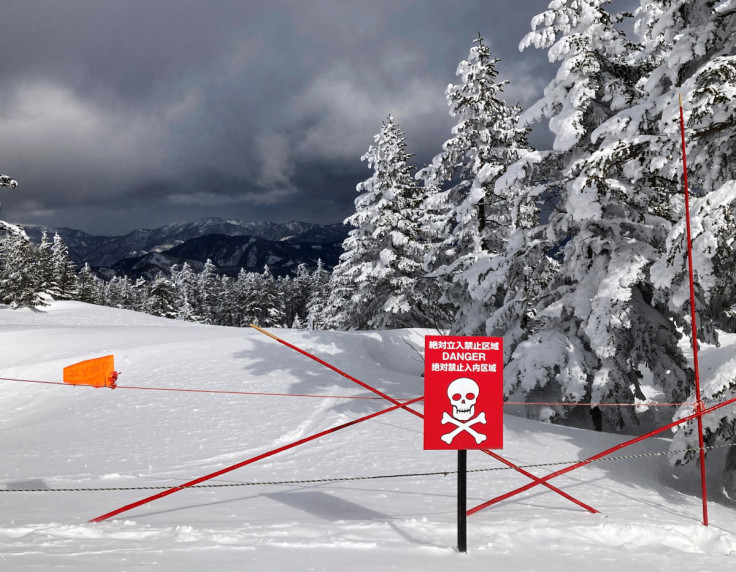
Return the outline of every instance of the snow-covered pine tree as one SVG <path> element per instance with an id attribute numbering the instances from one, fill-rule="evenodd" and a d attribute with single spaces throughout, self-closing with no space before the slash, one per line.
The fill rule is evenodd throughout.
<path id="1" fill-rule="evenodd" d="M 123 295 L 119 277 L 115 276 L 108 281 L 104 283 L 103 305 L 111 307 L 123 308 Z"/>
<path id="2" fill-rule="evenodd" d="M 219 283 L 217 273 L 217 268 L 209 258 L 206 261 L 202 271 L 197 277 L 197 283 L 198 289 L 196 298 L 193 300 L 195 309 L 203 318 L 204 323 L 210 324 L 214 323 L 217 306 L 219 302 Z"/>
<path id="3" fill-rule="evenodd" d="M 240 319 L 240 309 L 236 306 L 235 288 L 236 280 L 229 276 L 225 275 L 218 277 L 219 287 L 219 295 L 218 304 L 216 308 L 216 324 L 227 326 L 237 326 Z"/>
<path id="4" fill-rule="evenodd" d="M 40 281 L 40 290 L 50 295 L 54 298 L 58 298 L 59 292 L 58 285 L 55 280 L 55 276 L 52 258 L 52 244 L 49 240 L 48 235 L 46 231 L 42 231 L 41 241 L 37 248 L 38 270 Z"/>
<path id="5" fill-rule="evenodd" d="M 115 276 L 106 283 L 106 295 L 107 305 L 114 307 L 125 309 L 132 309 L 134 302 L 134 292 L 133 285 L 127 276 Z"/>
<path id="6" fill-rule="evenodd" d="M 130 309 L 135 311 L 144 312 L 146 311 L 146 302 L 148 298 L 149 283 L 143 278 L 138 278 L 132 286 L 131 295 Z"/>
<path id="7" fill-rule="evenodd" d="M 326 312 L 325 308 L 330 296 L 330 279 L 331 273 L 325 269 L 322 259 L 318 259 L 317 267 L 311 275 L 310 294 L 307 304 L 306 311 L 306 320 L 308 329 L 322 329 L 326 318 Z"/>
<path id="8" fill-rule="evenodd" d="M 254 319 L 258 325 L 265 327 L 289 327 L 285 322 L 285 306 L 284 301 L 278 289 L 277 283 L 272 274 L 268 265 L 265 265 L 263 271 L 260 275 L 256 275 L 254 297 L 251 308 L 254 313 Z"/>
<path id="9" fill-rule="evenodd" d="M 548 117 L 550 130 L 555 134 L 554 153 L 549 156 L 546 195 L 554 206 L 545 230 L 550 253 L 559 265 L 553 281 L 540 293 L 532 335 L 516 348 L 505 374 L 511 381 L 506 392 L 533 400 L 542 396 L 551 401 L 629 403 L 645 398 L 640 388 L 642 377 L 651 373 L 657 386 L 669 388 L 668 397 L 679 398 L 687 377 L 686 364 L 676 345 L 676 332 L 666 316 L 653 305 L 649 267 L 657 258 L 668 223 L 665 218 L 650 213 L 659 207 L 657 190 L 645 181 L 633 186 L 630 175 L 636 164 L 636 146 L 617 147 L 609 136 L 619 126 L 611 119 L 623 110 L 635 108 L 641 97 L 640 82 L 649 73 L 649 59 L 636 57 L 642 48 L 628 40 L 619 25 L 626 15 L 607 12 L 608 0 L 557 0 L 532 21 L 533 31 L 525 37 L 520 47 L 549 48 L 550 60 L 561 62 L 556 78 L 546 87 L 544 97 L 523 115 L 523 121 L 534 122 Z M 637 421 L 632 407 L 593 409 L 593 425 L 620 428 Z M 570 415 L 571 407 L 542 408 L 540 417 L 559 420 Z"/>
<path id="10" fill-rule="evenodd" d="M 82 302 L 91 303 L 95 304 L 99 302 L 97 298 L 97 283 L 99 280 L 92 272 L 88 262 L 84 266 L 79 272 L 77 278 L 77 299 Z"/>
<path id="11" fill-rule="evenodd" d="M 199 321 L 192 306 L 189 302 L 187 295 L 177 290 L 177 313 L 175 319 L 179 320 L 195 322 Z"/>
<path id="12" fill-rule="evenodd" d="M 101 305 L 110 306 L 114 306 L 108 301 L 108 297 L 110 293 L 109 286 L 109 281 L 108 281 L 97 276 L 95 276 L 94 285 L 94 297 L 96 301 L 95 303 Z M 112 294 L 117 295 L 117 291 Z"/>
<path id="13" fill-rule="evenodd" d="M 535 332 L 535 307 L 559 268 L 557 260 L 549 255 L 550 247 L 546 232 L 546 218 L 538 203 L 544 199 L 544 194 L 547 190 L 547 172 L 542 169 L 550 152 L 529 152 L 521 157 L 517 162 L 507 166 L 504 173 L 495 180 L 495 195 L 506 198 L 508 226 L 504 231 L 507 236 L 504 250 L 498 254 L 482 251 L 476 262 L 462 273 L 468 285 L 468 294 L 476 307 L 482 307 L 485 332 L 479 332 L 492 336 L 503 336 L 506 361 L 521 342 Z M 473 184 L 479 184 L 484 180 L 481 172 Z"/>
<path id="14" fill-rule="evenodd" d="M 151 285 L 148 299 L 146 305 L 146 311 L 151 315 L 175 319 L 178 314 L 177 301 L 178 303 L 176 287 L 172 281 L 160 272 Z"/>
<path id="15" fill-rule="evenodd" d="M 528 128 L 519 126 L 520 107 L 507 105 L 503 99 L 503 90 L 508 81 L 497 81 L 496 59 L 491 56 L 490 50 L 479 35 L 467 58 L 459 64 L 456 73 L 460 81 L 447 87 L 446 95 L 451 115 L 459 120 L 452 130 L 452 138 L 444 143 L 442 153 L 435 156 L 431 164 L 417 173 L 427 190 L 426 213 L 421 223 L 433 244 L 424 261 L 431 277 L 441 283 L 445 300 L 451 305 L 454 315 L 453 332 L 470 335 L 487 333 L 486 322 L 505 297 L 503 281 L 488 280 L 488 274 L 498 266 L 514 224 L 511 214 L 517 188 L 507 185 L 502 187 L 496 185 L 508 167 L 532 153 L 527 142 Z"/>
<path id="16" fill-rule="evenodd" d="M 686 254 L 679 127 L 679 94 L 685 110 L 689 182 L 694 195 L 691 204 L 692 234 L 698 330 L 704 341 L 717 342 L 717 328 L 736 332 L 736 263 L 733 250 L 736 237 L 736 85 L 736 0 L 652 0 L 637 10 L 638 28 L 657 63 L 646 84 L 646 122 L 655 125 L 660 135 L 649 140 L 650 155 L 657 158 L 651 165 L 652 175 L 678 183 L 671 199 L 680 217 L 667 238 L 665 253 L 652 269 L 655 286 L 655 299 L 666 307 L 681 326 L 690 332 L 690 306 Z M 736 413 L 729 407 L 704 419 L 706 445 L 736 441 Z M 729 371 L 715 376 L 701 387 L 702 396 L 708 404 L 736 396 L 736 381 Z M 691 423 L 677 431 L 672 446 L 675 451 L 691 450 L 673 455 L 673 462 L 682 463 L 698 457 L 696 423 Z M 732 453 L 731 472 L 725 479 L 735 484 L 731 493 L 736 493 L 736 453 Z M 682 416 L 693 410 L 684 406 L 676 415 Z M 696 401 L 692 393 L 687 401 Z"/>
<path id="17" fill-rule="evenodd" d="M 390 328 L 436 326 L 438 302 L 431 297 L 431 291 L 425 283 L 422 265 L 427 246 L 420 232 L 419 221 L 421 210 L 422 192 L 411 175 L 412 167 L 407 163 L 411 156 L 406 151 L 405 135 L 390 115 L 363 158 L 373 170 L 373 176 L 356 186 L 360 195 L 355 199 L 356 213 L 344 221 L 353 227 L 343 245 L 345 251 L 333 273 L 331 284 L 332 294 L 326 310 L 331 317 L 328 323 L 332 326 L 347 328 Z"/>
<path id="18" fill-rule="evenodd" d="M 27 238 L 24 231 L 19 227 L 0 220 L 0 278 L 1 280 L 3 275 L 2 273 L 5 266 L 4 257 L 4 250 L 6 247 L 2 244 L 14 236 L 19 236 Z M 18 183 L 10 177 L 0 173 L 0 187 L 6 187 L 13 188 L 17 187 Z M 0 284 L 0 300 L 2 300 L 4 296 L 2 287 Z"/>
<path id="19" fill-rule="evenodd" d="M 287 276 L 279 279 L 279 283 L 285 305 L 285 323 L 293 326 L 294 323 L 298 323 L 300 328 L 303 327 L 303 320 L 307 314 L 307 308 L 308 302 L 311 296 L 312 282 L 312 274 L 305 264 L 299 264 L 294 278 Z"/>
<path id="20" fill-rule="evenodd" d="M 280 296 L 284 303 L 284 323 L 290 325 L 294 320 L 294 316 L 298 315 L 301 295 L 298 291 L 295 279 L 287 275 L 285 276 L 279 276 L 276 280 L 276 288 Z"/>
<path id="21" fill-rule="evenodd" d="M 69 255 L 68 248 L 60 235 L 56 233 L 53 239 L 53 243 L 51 249 L 51 260 L 53 269 L 54 279 L 57 288 L 54 296 L 58 299 L 65 300 L 74 299 L 77 294 L 76 284 L 77 280 L 76 268 Z"/>
<path id="22" fill-rule="evenodd" d="M 14 309 L 25 307 L 32 308 L 42 307 L 48 305 L 42 296 L 43 290 L 43 279 L 38 247 L 31 243 L 23 231 L 10 234 L 0 244 L 0 257 L 2 264 L 0 268 L 0 300 Z"/>
<path id="23" fill-rule="evenodd" d="M 651 2 L 658 8 L 659 18 L 655 20 L 641 18 L 642 32 L 648 36 L 663 36 L 669 49 L 647 83 L 649 112 L 663 135 L 651 144 L 659 156 L 673 159 L 659 161 L 655 166 L 657 175 L 678 180 L 676 199 L 682 215 L 682 198 L 678 96 L 682 95 L 685 112 L 689 178 L 693 199 L 691 208 L 699 330 L 705 341 L 716 342 L 715 327 L 736 332 L 736 263 L 733 256 L 734 216 L 736 201 L 733 191 L 733 182 L 736 178 L 736 162 L 734 156 L 736 77 L 736 48 L 732 39 L 736 29 L 736 3 L 701 0 L 689 2 Z M 658 295 L 668 306 L 681 325 L 689 327 L 689 305 L 684 220 L 681 216 L 667 241 L 667 252 L 658 265 Z"/>
<path id="24" fill-rule="evenodd" d="M 244 268 L 241 268 L 233 288 L 234 304 L 238 311 L 238 321 L 237 326 L 246 327 L 257 320 L 257 301 L 259 296 L 257 280 L 258 276 L 256 273 L 247 272 Z"/>
<path id="25" fill-rule="evenodd" d="M 351 235 L 357 229 L 353 229 L 342 243 L 343 253 L 340 257 L 340 262 L 334 267 L 329 279 L 327 289 L 327 296 L 321 305 L 311 314 L 314 321 L 327 329 L 349 329 L 356 321 L 353 316 L 354 307 L 350 304 L 356 289 L 354 281 L 354 271 L 351 263 L 353 259 L 359 260 L 360 256 L 361 242 L 354 239 Z"/>
<path id="26" fill-rule="evenodd" d="M 177 319 L 198 322 L 204 321 L 202 317 L 197 311 L 199 294 L 199 281 L 188 262 L 184 262 L 180 268 L 175 265 L 170 269 L 171 280 L 174 284 L 176 289 L 180 309 Z"/>

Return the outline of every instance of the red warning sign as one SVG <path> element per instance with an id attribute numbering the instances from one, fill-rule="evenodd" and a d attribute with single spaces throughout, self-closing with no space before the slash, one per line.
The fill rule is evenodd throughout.
<path id="1" fill-rule="evenodd" d="M 447 449 L 455 450 L 470 449 L 499 449 L 503 447 L 503 339 L 494 337 L 426 336 L 425 341 L 425 387 L 424 450 Z"/>

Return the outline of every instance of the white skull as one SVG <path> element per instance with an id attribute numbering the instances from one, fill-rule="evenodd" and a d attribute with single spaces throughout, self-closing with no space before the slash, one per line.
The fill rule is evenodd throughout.
<path id="1" fill-rule="evenodd" d="M 448 388 L 448 396 L 453 408 L 453 417 L 458 420 L 462 421 L 466 421 L 472 418 L 474 414 L 474 409 L 479 393 L 479 386 L 475 381 L 469 378 L 460 378 L 452 381 Z"/>

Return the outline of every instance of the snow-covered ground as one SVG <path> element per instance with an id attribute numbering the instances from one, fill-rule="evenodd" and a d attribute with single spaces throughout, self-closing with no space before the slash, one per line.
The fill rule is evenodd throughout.
<path id="1" fill-rule="evenodd" d="M 456 488 L 455 475 L 192 489 L 179 492 L 95 525 L 86 521 L 153 494 L 155 490 L 64 492 L 0 492 L 0 570 L 19 570 L 387 570 L 539 570 L 714 571 L 731 569 L 736 562 L 736 505 L 723 495 L 719 483 L 724 453 L 710 454 L 710 527 L 702 526 L 696 466 L 673 472 L 664 456 L 594 463 L 551 482 L 602 512 L 594 516 L 541 486 L 468 518 L 468 555 L 456 553 Z M 177 485 L 387 406 L 376 400 L 157 391 L 128 388 L 124 386 L 368 397 L 371 393 L 255 330 L 205 326 L 166 320 L 132 312 L 71 302 L 56 302 L 42 311 L 13 311 L 0 305 L 0 378 L 61 381 L 63 367 L 88 358 L 114 353 L 121 387 L 114 390 L 0 380 L 0 489 L 106 488 Z M 421 420 L 403 411 L 394 411 L 224 475 L 216 483 L 246 483 L 450 471 L 456 468 L 455 452 L 423 452 Z M 401 400 L 423 394 L 422 365 L 418 352 L 424 332 L 406 331 L 337 333 L 281 330 L 274 333 Z M 506 415 L 504 457 L 521 464 L 576 461 L 622 441 L 625 437 L 546 425 Z M 511 470 L 469 473 L 468 508 L 528 482 L 526 478 Z M 705 372 L 732 357 L 736 339 L 704 353 Z M 622 451 L 625 455 L 667 450 L 669 434 Z M 468 453 L 469 470 L 503 466 L 481 452 Z M 528 469 L 541 476 L 561 466 Z"/>

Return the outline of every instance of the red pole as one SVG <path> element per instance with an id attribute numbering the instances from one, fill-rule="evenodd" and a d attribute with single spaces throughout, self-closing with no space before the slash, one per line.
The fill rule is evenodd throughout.
<path id="1" fill-rule="evenodd" d="M 250 323 L 250 327 L 262 333 L 284 345 L 334 371 L 342 376 L 387 400 L 395 405 L 399 405 L 404 409 L 418 417 L 423 419 L 423 415 L 417 411 L 403 405 L 398 401 L 377 389 L 367 384 L 352 376 L 323 360 L 311 354 L 257 326 Z"/>
<path id="2" fill-rule="evenodd" d="M 414 403 L 423 399 L 423 396 L 408 401 L 404 404 L 395 405 L 391 407 L 326 430 L 289 444 L 251 458 L 231 466 L 153 495 L 92 519 L 87 522 L 100 522 L 142 505 L 211 479 L 222 475 L 260 460 L 337 431 L 395 410 L 405 405 Z"/>
<path id="3" fill-rule="evenodd" d="M 251 323 L 251 327 L 284 345 L 319 363 L 374 393 L 395 404 L 400 405 L 398 401 L 377 389 L 365 383 L 350 375 L 329 363 L 313 355 Z M 534 481 L 538 481 L 538 477 L 521 468 L 492 451 L 488 450 L 480 450 Z M 540 483 L 548 488 L 581 507 L 591 513 L 598 513 L 599 511 L 582 502 L 554 486 L 547 483 Z M 424 415 L 409 407 L 402 405 L 402 408 L 420 418 L 424 420 Z"/>
<path id="4" fill-rule="evenodd" d="M 736 402 L 736 397 L 715 405 L 707 409 L 700 409 L 693 414 L 676 421 L 645 434 L 615 446 L 568 467 L 562 469 L 540 478 L 536 481 L 494 498 L 468 511 L 469 516 L 483 509 L 521 493 L 558 476 L 562 475 L 595 461 L 616 451 L 622 449 L 663 432 L 676 426 L 710 413 L 725 406 Z"/>
<path id="5" fill-rule="evenodd" d="M 699 371 L 695 297 L 690 217 L 688 181 L 686 155 L 686 146 L 683 108 L 681 95 L 679 95 L 679 105 L 682 147 L 685 204 L 689 281 L 691 312 L 692 342 L 694 363 L 696 403 L 696 411 L 704 409 L 701 397 Z M 703 525 L 708 527 L 706 471 L 702 416 L 697 417 L 701 482 L 701 494 L 703 510 Z"/>

